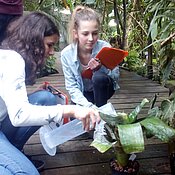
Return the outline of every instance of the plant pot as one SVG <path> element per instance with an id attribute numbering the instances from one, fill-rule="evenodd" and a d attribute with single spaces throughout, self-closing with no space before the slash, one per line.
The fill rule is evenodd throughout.
<path id="1" fill-rule="evenodd" d="M 171 153 L 169 157 L 170 157 L 170 164 L 171 174 L 174 175 L 175 173 L 175 153 Z"/>
<path id="2" fill-rule="evenodd" d="M 115 159 L 111 159 L 110 162 L 110 167 L 112 171 L 112 175 L 137 175 L 137 174 L 139 170 L 139 165 L 138 161 L 134 160 L 134 161 L 129 160 L 127 165 L 124 167 L 120 166 Z"/>
<path id="3" fill-rule="evenodd" d="M 168 148 L 169 154 L 170 164 L 171 174 L 174 175 L 175 173 L 175 140 L 171 140 L 168 144 Z"/>

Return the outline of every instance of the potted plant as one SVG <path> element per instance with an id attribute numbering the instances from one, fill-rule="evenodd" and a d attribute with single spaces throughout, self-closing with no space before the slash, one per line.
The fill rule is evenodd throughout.
<path id="1" fill-rule="evenodd" d="M 155 101 L 155 97 L 150 104 L 151 108 L 148 113 L 144 118 L 137 119 L 139 113 L 145 104 L 149 102 L 147 99 L 143 99 L 141 103 L 129 114 L 122 112 L 116 112 L 115 114 L 111 114 L 100 113 L 102 120 L 101 124 L 96 127 L 94 134 L 94 139 L 90 146 L 93 146 L 102 153 L 106 152 L 108 149 L 113 148 L 115 153 L 114 157 L 110 161 L 110 166 L 112 171 L 112 175 L 121 175 L 130 174 L 135 175 L 139 170 L 139 163 L 135 160 L 136 155 L 132 153 L 136 153 L 144 151 L 144 139 L 146 135 L 146 137 L 155 136 L 163 141 L 168 143 L 175 135 L 175 130 L 160 118 L 161 110 L 157 107 L 153 108 Z"/>

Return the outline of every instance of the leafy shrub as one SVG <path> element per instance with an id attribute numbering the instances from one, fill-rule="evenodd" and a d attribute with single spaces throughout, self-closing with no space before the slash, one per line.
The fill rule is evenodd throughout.
<path id="1" fill-rule="evenodd" d="M 56 59 L 56 57 L 52 56 L 50 56 L 46 61 L 46 63 L 44 67 L 38 72 L 38 78 L 41 77 L 47 76 L 47 75 L 51 74 L 58 73 L 58 72 L 55 67 Z"/>
<path id="2" fill-rule="evenodd" d="M 130 52 L 129 50 L 129 54 L 125 59 L 125 63 L 124 63 L 126 67 L 128 67 L 129 70 L 136 72 L 140 75 L 144 76 L 146 73 L 146 67 L 145 60 L 142 60 L 140 57 L 140 56 L 137 51 L 131 50 Z"/>

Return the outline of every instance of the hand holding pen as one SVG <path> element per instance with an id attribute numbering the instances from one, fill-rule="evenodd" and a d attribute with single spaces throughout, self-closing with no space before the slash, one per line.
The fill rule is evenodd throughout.
<path id="1" fill-rule="evenodd" d="M 97 58 L 91 58 L 89 62 L 88 61 L 88 66 L 92 71 L 96 71 L 101 67 L 101 63 L 99 59 Z"/>

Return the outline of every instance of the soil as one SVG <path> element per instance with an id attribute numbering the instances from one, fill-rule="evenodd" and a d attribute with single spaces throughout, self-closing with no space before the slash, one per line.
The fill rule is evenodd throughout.
<path id="1" fill-rule="evenodd" d="M 117 162 L 117 160 L 113 159 L 111 159 L 110 162 L 110 167 L 112 171 L 112 175 L 136 175 L 138 173 L 139 169 L 139 163 L 135 160 L 133 161 L 129 160 L 127 165 L 124 167 L 120 166 Z"/>

